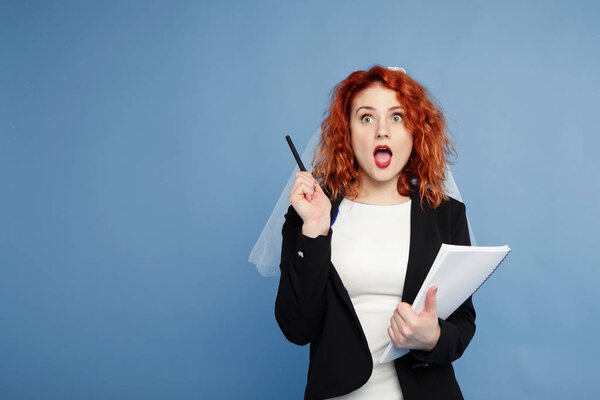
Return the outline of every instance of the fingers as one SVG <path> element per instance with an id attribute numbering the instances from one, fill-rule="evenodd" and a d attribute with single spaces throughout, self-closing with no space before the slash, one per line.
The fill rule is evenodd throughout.
<path id="1" fill-rule="evenodd" d="M 423 313 L 425 313 L 437 316 L 437 296 L 436 298 L 438 287 L 436 286 L 432 286 L 428 291 L 426 297 L 425 307 L 423 311 Z"/>
<path id="2" fill-rule="evenodd" d="M 390 320 L 390 326 L 388 329 L 388 333 L 395 345 L 402 348 L 417 349 L 426 349 L 433 348 L 437 342 L 440 334 L 440 330 L 435 307 L 437 287 L 435 286 L 429 289 L 426 299 L 426 308 L 421 314 L 417 315 L 409 304 L 404 302 L 399 303 L 395 309 Z"/>
<path id="3" fill-rule="evenodd" d="M 388 333 L 391 339 L 397 347 L 402 347 L 403 342 L 403 338 L 404 339 L 399 326 L 397 322 L 395 320 L 393 316 L 390 321 L 390 327 L 388 327 Z"/>
<path id="4" fill-rule="evenodd" d="M 305 182 L 307 185 L 315 187 L 319 186 L 317 180 L 310 173 L 303 171 L 300 171 L 296 172 L 296 181 Z"/>
<path id="5" fill-rule="evenodd" d="M 303 198 L 308 201 L 312 201 L 315 191 L 322 191 L 319 184 L 316 180 L 310 173 L 303 171 L 297 171 L 296 174 L 296 178 L 293 186 L 290 192 L 289 200 L 292 203 Z"/>
<path id="6" fill-rule="evenodd" d="M 303 181 L 297 181 L 292 188 L 290 195 L 290 202 L 293 203 L 298 200 L 305 199 L 308 201 L 312 201 L 314 194 L 315 190 L 314 185 L 309 184 Z"/>
<path id="7" fill-rule="evenodd" d="M 391 340 L 397 347 L 401 347 L 401 346 L 396 336 L 392 327 L 390 327 L 392 326 L 388 327 L 388 334 Z"/>
<path id="8" fill-rule="evenodd" d="M 397 347 L 406 347 L 408 339 L 412 333 L 413 328 L 410 322 L 411 318 L 410 312 L 414 313 L 411 307 L 406 303 L 399 303 L 394 312 L 390 320 L 390 326 L 388 330 L 391 339 Z"/>
<path id="9" fill-rule="evenodd" d="M 306 197 L 303 195 L 308 195 L 308 197 L 312 196 L 314 193 L 314 185 L 309 184 L 303 181 L 299 181 L 295 182 L 290 192 L 290 198 L 297 197 Z"/>
<path id="10" fill-rule="evenodd" d="M 398 318 L 399 325 L 403 325 L 414 326 L 418 317 L 409 304 L 404 302 L 400 302 L 394 311 L 394 315 Z"/>

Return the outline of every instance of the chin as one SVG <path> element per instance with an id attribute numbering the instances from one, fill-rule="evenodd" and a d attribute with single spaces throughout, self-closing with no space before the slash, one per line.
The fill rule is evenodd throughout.
<path id="1" fill-rule="evenodd" d="M 376 170 L 371 174 L 370 173 L 370 178 L 376 181 L 381 182 L 387 182 L 391 180 L 397 180 L 400 176 L 401 172 L 400 170 L 396 171 L 392 170 L 388 167 L 382 170 L 375 166 Z"/>

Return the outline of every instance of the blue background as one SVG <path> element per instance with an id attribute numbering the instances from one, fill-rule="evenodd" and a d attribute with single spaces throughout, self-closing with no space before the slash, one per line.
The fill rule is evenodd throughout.
<path id="1" fill-rule="evenodd" d="M 117 2 L 0 2 L 0 397 L 4 399 L 200 399 L 298 399 L 303 395 L 309 350 L 286 342 L 275 321 L 273 311 L 278 279 L 262 277 L 246 259 L 295 163 L 282 136 L 289 132 L 301 149 L 320 124 L 332 87 L 351 72 L 376 64 L 402 66 L 431 91 L 446 113 L 459 156 L 454 171 L 479 245 L 509 244 L 513 252 L 475 297 L 478 328 L 470 347 L 454 366 L 466 399 L 597 398 L 599 314 L 598 227 L 600 223 L 600 169 L 597 162 L 600 118 L 600 6 L 594 1 L 410 2 L 405 1 Z"/>

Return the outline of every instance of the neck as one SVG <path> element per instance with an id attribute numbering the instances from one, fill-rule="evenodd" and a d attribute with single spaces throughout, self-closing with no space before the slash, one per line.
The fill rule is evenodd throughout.
<path id="1" fill-rule="evenodd" d="M 383 182 L 372 180 L 367 174 L 361 174 L 361 183 L 358 196 L 349 200 L 376 205 L 390 205 L 399 204 L 407 201 L 411 198 L 408 196 L 402 196 L 399 192 L 398 194 L 397 184 L 399 177 Z"/>

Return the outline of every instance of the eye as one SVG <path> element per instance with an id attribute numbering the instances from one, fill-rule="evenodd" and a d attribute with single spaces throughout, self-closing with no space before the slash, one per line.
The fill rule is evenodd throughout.
<path id="1" fill-rule="evenodd" d="M 369 123 L 373 121 L 372 115 L 366 114 L 361 117 L 361 121 L 364 123 Z"/>
<path id="2" fill-rule="evenodd" d="M 393 115 L 392 120 L 395 122 L 399 122 L 403 120 L 403 118 L 402 114 L 398 113 L 397 113 Z"/>

